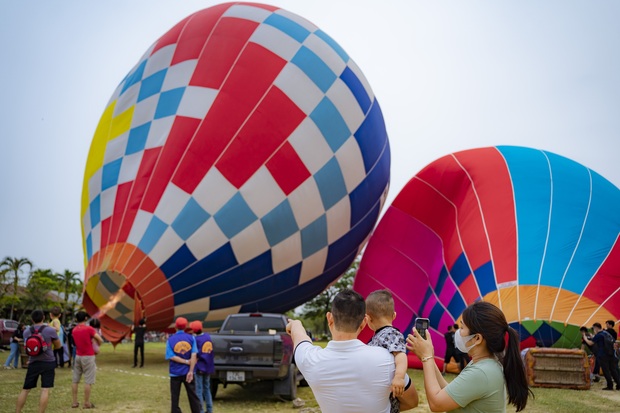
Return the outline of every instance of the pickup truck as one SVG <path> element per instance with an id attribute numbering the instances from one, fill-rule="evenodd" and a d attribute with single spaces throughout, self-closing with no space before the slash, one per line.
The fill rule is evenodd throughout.
<path id="1" fill-rule="evenodd" d="M 0 319 L 0 347 L 5 347 L 10 345 L 11 338 L 14 332 L 18 327 L 18 322 L 13 320 L 5 319 Z"/>
<path id="2" fill-rule="evenodd" d="M 228 316 L 217 333 L 211 333 L 214 354 L 215 372 L 211 378 L 211 395 L 215 398 L 220 382 L 225 387 L 230 383 L 246 386 L 260 382 L 273 382 L 273 393 L 287 400 L 294 400 L 297 396 L 297 386 L 300 379 L 298 371 L 293 360 L 293 346 L 291 338 L 286 332 L 287 317 L 281 314 L 261 313 L 242 313 Z"/>

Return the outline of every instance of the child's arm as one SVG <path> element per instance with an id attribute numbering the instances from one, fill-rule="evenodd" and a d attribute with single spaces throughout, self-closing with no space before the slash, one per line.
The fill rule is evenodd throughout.
<path id="1" fill-rule="evenodd" d="M 407 359 L 405 352 L 391 352 L 394 356 L 395 360 L 395 373 L 392 382 L 391 390 L 394 397 L 400 397 L 403 393 L 405 385 L 405 378 L 408 364 Z"/>

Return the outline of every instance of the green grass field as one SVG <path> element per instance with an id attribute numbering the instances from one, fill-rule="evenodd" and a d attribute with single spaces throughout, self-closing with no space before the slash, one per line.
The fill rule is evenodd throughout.
<path id="1" fill-rule="evenodd" d="M 103 344 L 101 353 L 97 358 L 97 380 L 93 388 L 91 399 L 99 412 L 170 412 L 169 380 L 167 376 L 168 364 L 164 359 L 165 347 L 163 343 L 147 343 L 145 347 L 146 351 L 146 363 L 144 368 L 132 369 L 133 355 L 133 344 L 120 344 L 115 349 L 109 344 Z M 611 412 L 620 412 L 620 391 L 608 392 L 601 391 L 603 384 L 596 382 L 591 390 L 583 391 L 534 388 L 536 399 L 529 401 L 525 412 L 534 413 L 560 412 L 567 413 L 581 413 L 589 410 Z M 233 385 L 224 389 L 220 386 L 214 405 L 214 411 L 218 413 L 300 411 L 295 409 L 290 401 L 285 401 L 273 396 L 268 386 L 256 386 L 248 389 Z M 14 370 L 0 370 L 0 412 L 14 412 L 15 402 L 23 384 L 26 370 L 21 368 Z M 71 409 L 71 369 L 65 368 L 56 370 L 55 386 L 51 394 L 47 412 L 74 412 L 78 409 Z M 424 395 L 422 373 L 417 370 L 408 370 L 420 395 L 420 406 L 410 412 L 429 412 Z M 297 396 L 305 401 L 305 407 L 318 407 L 309 387 L 300 387 Z M 40 389 L 33 389 L 30 393 L 24 412 L 37 412 Z M 185 413 L 190 411 L 185 395 L 182 390 L 181 407 Z M 3 365 L 9 352 L 0 352 L 0 361 Z M 82 404 L 82 394 L 83 386 L 80 386 L 80 404 Z M 509 407 L 507 411 L 515 411 Z M 448 380 L 454 376 L 448 375 Z"/>

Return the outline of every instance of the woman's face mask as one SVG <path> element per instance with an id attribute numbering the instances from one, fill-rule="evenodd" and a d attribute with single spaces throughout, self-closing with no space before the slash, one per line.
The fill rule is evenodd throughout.
<path id="1" fill-rule="evenodd" d="M 465 344 L 474 337 L 476 336 L 476 334 L 472 334 L 465 337 L 461 336 L 461 329 L 458 329 L 455 333 L 454 339 L 456 348 L 460 350 L 460 351 L 464 353 L 468 353 L 472 348 L 478 344 L 479 343 L 475 343 L 469 346 Z"/>

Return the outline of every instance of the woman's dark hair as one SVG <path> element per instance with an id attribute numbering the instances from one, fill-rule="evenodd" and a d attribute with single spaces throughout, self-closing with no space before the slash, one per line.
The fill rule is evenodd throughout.
<path id="1" fill-rule="evenodd" d="M 76 321 L 79 323 L 81 323 L 87 320 L 88 318 L 88 313 L 87 313 L 84 311 L 78 311 L 76 314 Z"/>
<path id="2" fill-rule="evenodd" d="M 486 341 L 488 350 L 498 358 L 502 364 L 508 396 L 508 401 L 515 406 L 517 412 L 522 411 L 526 406 L 529 395 L 533 394 L 528 386 L 525 369 L 519 350 L 519 335 L 513 328 L 509 327 L 504 314 L 499 308 L 489 302 L 478 301 L 465 309 L 462 315 L 464 324 L 469 328 L 470 334 L 481 334 Z M 508 336 L 507 346 L 505 338 L 507 332 Z"/>

